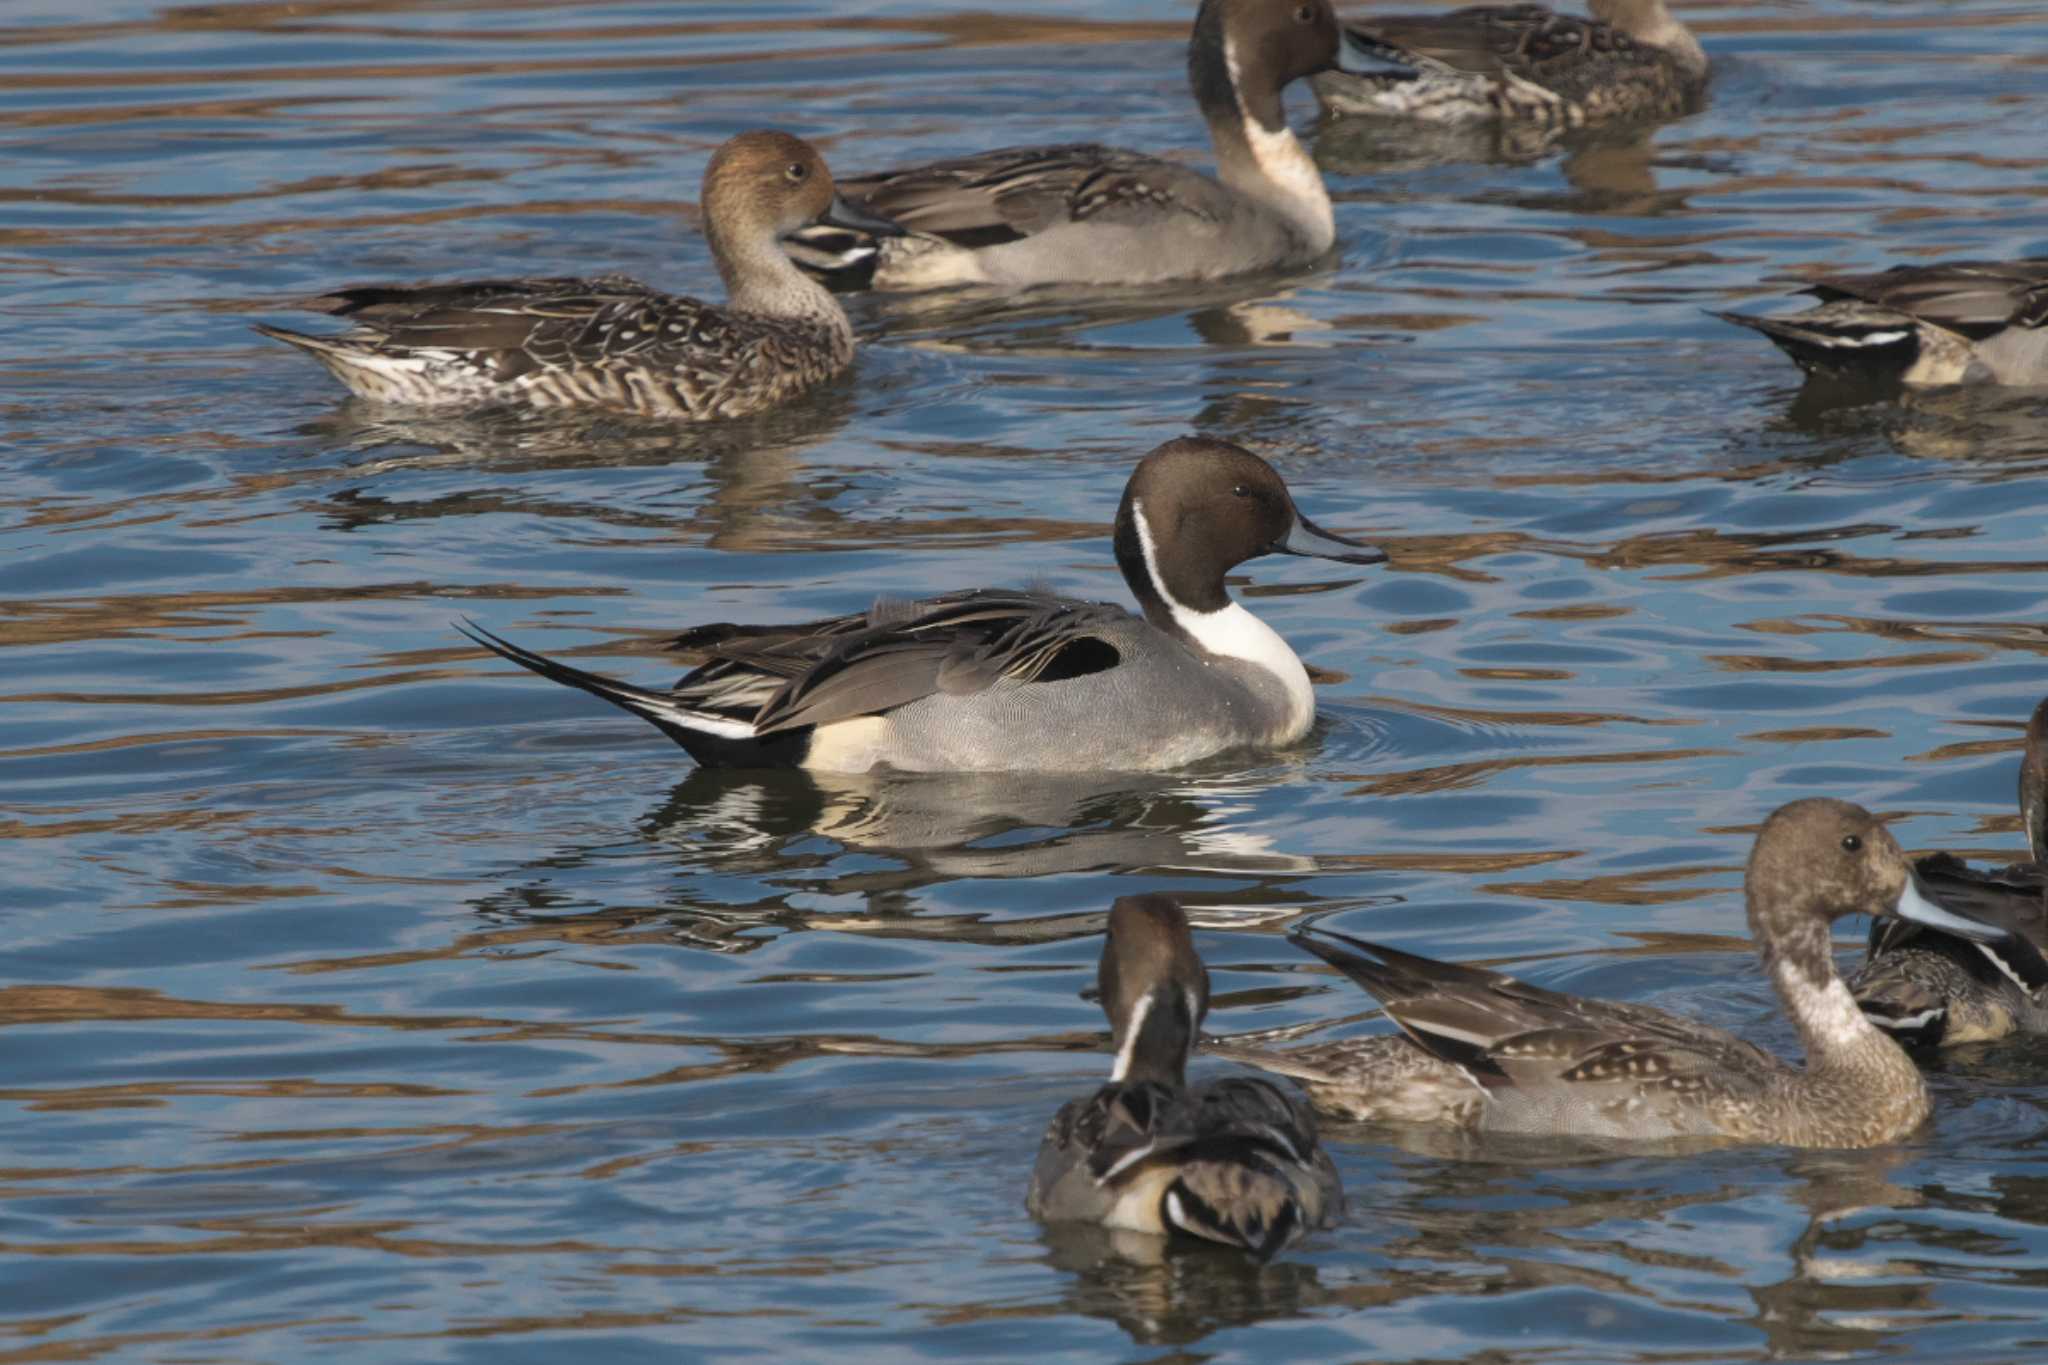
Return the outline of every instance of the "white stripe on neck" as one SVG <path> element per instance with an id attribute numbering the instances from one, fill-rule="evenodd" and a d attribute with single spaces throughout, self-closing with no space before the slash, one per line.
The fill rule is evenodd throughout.
<path id="1" fill-rule="evenodd" d="M 1252 159 L 1277 194 L 1272 203 L 1301 230 L 1311 250 L 1318 255 L 1329 249 L 1335 241 L 1334 213 L 1320 169 L 1290 128 L 1284 124 L 1277 130 L 1269 130 L 1245 109 L 1241 71 L 1230 36 L 1224 38 L 1224 59 L 1238 107 L 1239 118 Z"/>
<path id="2" fill-rule="evenodd" d="M 1123 1082 L 1127 1078 L 1135 1057 L 1136 1047 L 1145 1021 L 1158 997 L 1156 992 L 1148 992 L 1141 997 L 1126 1024 L 1123 1040 L 1116 1055 L 1110 1079 L 1112 1083 Z"/>
<path id="3" fill-rule="evenodd" d="M 1290 707 L 1280 738 L 1284 743 L 1305 733 L 1314 715 L 1314 698 L 1307 671 L 1298 656 L 1275 630 L 1234 600 L 1214 611 L 1202 612 L 1175 600 L 1161 578 L 1155 546 L 1141 500 L 1133 499 L 1132 510 L 1143 561 L 1150 582 L 1176 624 L 1203 652 L 1248 662 L 1272 674 L 1284 687 Z"/>
<path id="4" fill-rule="evenodd" d="M 1810 1048 L 1827 1045 L 1845 1047 L 1873 1036 L 1883 1036 L 1857 1003 L 1844 982 L 1831 971 L 1826 982 L 1817 988 L 1806 976 L 1788 961 L 1780 960 L 1775 968 L 1776 985 L 1790 1012 L 1807 1033 Z M 1809 1055 L 1809 1066 L 1815 1060 Z"/>

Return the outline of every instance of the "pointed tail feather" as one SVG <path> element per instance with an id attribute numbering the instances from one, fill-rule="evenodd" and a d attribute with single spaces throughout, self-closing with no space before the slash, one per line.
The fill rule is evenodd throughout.
<path id="1" fill-rule="evenodd" d="M 703 738 L 730 741 L 751 741 L 758 738 L 753 724 L 683 706 L 667 694 L 628 684 L 571 666 L 499 638 L 468 619 L 453 623 L 463 635 L 506 659 L 555 682 L 590 693 L 649 721 L 679 744 L 695 753 Z"/>

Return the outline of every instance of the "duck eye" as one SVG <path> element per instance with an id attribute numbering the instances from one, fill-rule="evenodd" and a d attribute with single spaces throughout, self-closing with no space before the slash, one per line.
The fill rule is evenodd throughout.
<path id="1" fill-rule="evenodd" d="M 1315 15 L 1315 8 L 1311 5 L 1304 4 L 1297 8 L 1294 15 L 1295 21 L 1301 24 L 1308 24 L 1314 21 Z"/>
<path id="2" fill-rule="evenodd" d="M 1851 853 L 1859 852 L 1863 846 L 1862 838 L 1854 834 L 1844 835 L 1841 841 L 1841 845 L 1844 850 Z"/>
<path id="3" fill-rule="evenodd" d="M 1252 490 L 1246 485 L 1242 484 L 1238 484 L 1233 486 L 1232 492 L 1235 497 L 1246 498 L 1252 496 Z"/>
<path id="4" fill-rule="evenodd" d="M 793 183 L 800 183 L 808 176 L 808 167 L 801 163 L 792 163 L 786 167 L 785 174 L 787 179 Z"/>

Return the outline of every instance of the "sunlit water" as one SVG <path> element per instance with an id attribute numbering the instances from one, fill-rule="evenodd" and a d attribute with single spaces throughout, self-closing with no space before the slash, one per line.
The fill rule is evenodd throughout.
<path id="1" fill-rule="evenodd" d="M 1203 155 L 1180 73 L 1185 5 L 1038 3 L 993 16 L 946 0 L 89 5 L 17 0 L 0 12 L 0 1058 L 0 1361 L 1004 1356 L 1455 1359 L 2027 1358 L 2048 1351 L 2048 1073 L 2025 1043 L 1940 1060 L 1936 1122 L 1911 1145 L 1865 1154 L 1596 1155 L 1469 1148 L 1371 1129 L 1333 1133 L 1349 1213 L 1275 1263 L 1041 1231 L 1020 1201 L 1043 1120 L 1105 1071 L 1092 968 L 1108 901 L 1141 888 L 1184 893 L 1216 977 L 1215 1031 L 1358 1024 L 1369 1003 L 1283 941 L 1306 912 L 1428 953 L 1506 963 L 1543 984 L 1664 1004 L 1791 1048 L 1748 950 L 1735 887 L 1753 823 L 1786 798 L 1831 792 L 1887 812 L 1906 845 L 2013 854 L 2017 726 L 2047 686 L 2048 397 L 1963 393 L 1831 410 L 1805 403 L 1785 358 L 1701 310 L 1771 303 L 1777 271 L 2048 252 L 2048 20 L 2019 2 L 1685 6 L 1722 68 L 1707 112 L 1643 138 L 1606 137 L 1536 159 L 1444 165 L 1340 127 L 1317 139 L 1338 203 L 1341 257 L 1308 274 L 1134 298 L 857 302 L 866 348 L 853 374 L 776 417 L 714 429 L 404 419 L 346 403 L 317 367 L 245 330 L 288 298 L 353 279 L 616 269 L 694 291 L 711 282 L 693 204 L 706 151 L 740 128 L 786 125 L 852 170 L 1008 142 L 1098 138 Z M 1313 743 L 1169 777 L 1069 784 L 704 773 L 642 723 L 478 654 L 449 628 L 460 616 L 642 681 L 674 676 L 657 643 L 686 623 L 845 612 L 881 595 L 1025 580 L 1118 597 L 1106 526 L 1133 458 L 1191 428 L 1249 443 L 1276 459 L 1312 517 L 1391 548 L 1387 569 L 1288 561 L 1247 566 L 1254 602 L 1326 677 Z"/>

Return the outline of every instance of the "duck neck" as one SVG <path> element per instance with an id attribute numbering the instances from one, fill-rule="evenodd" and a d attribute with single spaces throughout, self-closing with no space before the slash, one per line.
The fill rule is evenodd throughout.
<path id="1" fill-rule="evenodd" d="M 1898 1044 L 1867 1018 L 1834 968 L 1828 922 L 1810 918 L 1779 942 L 1766 941 L 1763 956 L 1771 980 L 1805 1047 L 1808 1074 L 1851 1073 L 1876 1098 L 1924 1088 L 1919 1071 Z"/>
<path id="2" fill-rule="evenodd" d="M 1315 255 L 1328 250 L 1335 240 L 1333 211 L 1320 170 L 1287 123 L 1281 89 L 1267 80 L 1248 80 L 1230 38 L 1221 31 L 1221 5 L 1211 5 L 1200 15 L 1189 55 L 1190 83 L 1211 135 L 1219 180 L 1229 188 L 1261 203 L 1283 218 Z"/>
<path id="3" fill-rule="evenodd" d="M 1194 1047 L 1201 1007 L 1192 992 L 1160 984 L 1139 997 L 1119 1030 L 1117 1054 L 1110 1079 L 1116 1083 L 1156 1082 L 1177 1088 L 1184 1087 L 1186 1062 Z"/>
<path id="4" fill-rule="evenodd" d="M 774 234 L 762 232 L 736 232 L 721 223 L 720 214 L 706 211 L 706 235 L 732 311 L 780 319 L 818 323 L 851 348 L 851 325 L 840 305 L 827 289 L 803 273 L 782 249 Z"/>
<path id="5" fill-rule="evenodd" d="M 1313 718 L 1313 693 L 1305 666 L 1279 633 L 1230 597 L 1224 582 L 1224 569 L 1195 557 L 1175 555 L 1163 558 L 1152 534 L 1142 500 L 1127 496 L 1118 518 L 1114 544 L 1119 568 L 1149 623 L 1204 655 L 1243 660 L 1271 674 L 1285 690 L 1288 703 L 1286 718 L 1277 735 L 1284 740 L 1300 737 Z"/>

